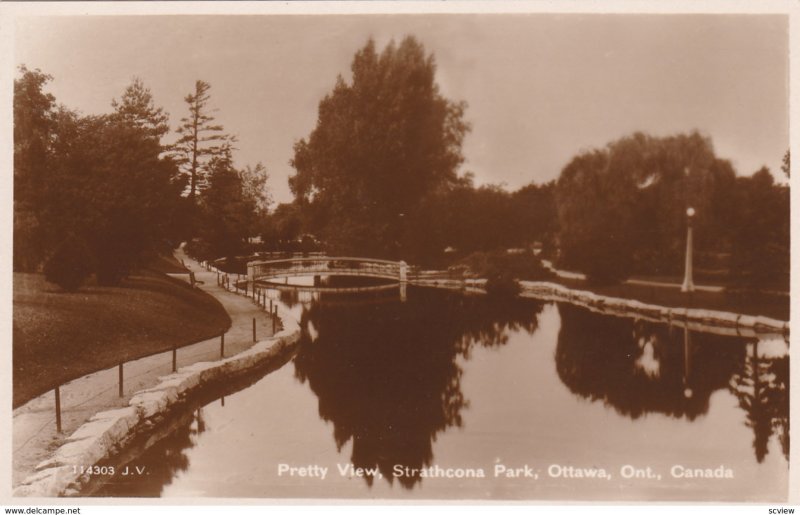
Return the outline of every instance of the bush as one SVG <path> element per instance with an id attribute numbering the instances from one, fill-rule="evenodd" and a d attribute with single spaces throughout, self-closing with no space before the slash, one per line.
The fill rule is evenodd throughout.
<path id="1" fill-rule="evenodd" d="M 516 297 L 519 293 L 521 288 L 517 280 L 506 272 L 497 272 L 487 277 L 487 281 L 485 287 L 487 294 L 491 296 L 502 297 Z"/>
<path id="2" fill-rule="evenodd" d="M 542 265 L 541 260 L 530 251 L 521 253 L 511 254 L 503 250 L 489 252 L 476 252 L 461 260 L 458 264 L 467 266 L 472 273 L 487 280 L 486 289 L 488 293 L 494 295 L 515 296 L 520 292 L 519 280 L 550 280 L 554 275 Z"/>
<path id="3" fill-rule="evenodd" d="M 518 280 L 527 280 L 538 281 L 549 280 L 553 278 L 553 273 L 543 266 L 539 257 L 529 251 L 511 254 L 503 250 L 488 252 L 476 252 L 471 254 L 458 262 L 457 265 L 464 265 L 479 277 L 487 278 L 492 275 L 503 274 Z"/>
<path id="4" fill-rule="evenodd" d="M 78 237 L 69 237 L 58 245 L 55 251 L 46 262 L 44 268 L 44 273 L 46 281 L 59 285 L 64 291 L 71 292 L 76 291 L 91 274 L 93 257 L 84 240 Z"/>

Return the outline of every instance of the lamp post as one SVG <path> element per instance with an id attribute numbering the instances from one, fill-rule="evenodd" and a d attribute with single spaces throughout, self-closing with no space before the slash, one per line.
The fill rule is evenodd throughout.
<path id="1" fill-rule="evenodd" d="M 693 236 L 692 220 L 695 213 L 694 208 L 690 207 L 686 210 L 687 218 L 687 237 L 685 263 L 685 274 L 683 283 L 681 287 L 681 292 L 693 292 L 695 288 L 693 283 L 692 258 Z"/>

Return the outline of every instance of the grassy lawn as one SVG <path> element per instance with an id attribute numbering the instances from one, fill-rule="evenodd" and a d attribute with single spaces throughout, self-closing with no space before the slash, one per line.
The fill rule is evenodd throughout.
<path id="1" fill-rule="evenodd" d="M 614 297 L 634 299 L 647 303 L 670 307 L 691 307 L 732 312 L 750 315 L 762 315 L 781 320 L 789 320 L 789 296 L 785 296 L 765 294 L 733 294 L 722 292 L 714 292 L 696 291 L 690 296 L 677 288 L 624 284 L 598 287 L 589 285 L 583 281 L 570 279 L 556 278 L 553 281 L 575 289 L 592 291 L 598 294 Z"/>
<path id="2" fill-rule="evenodd" d="M 15 273 L 13 279 L 13 403 L 16 407 L 62 383 L 89 373 L 116 365 L 120 362 L 203 340 L 218 335 L 231 326 L 230 318 L 216 299 L 199 290 L 194 290 L 187 284 L 152 270 L 135 272 L 118 287 L 100 287 L 91 282 L 74 293 L 64 293 L 56 286 L 46 282 L 41 274 Z M 159 268 L 180 271 L 180 263 L 161 262 Z"/>

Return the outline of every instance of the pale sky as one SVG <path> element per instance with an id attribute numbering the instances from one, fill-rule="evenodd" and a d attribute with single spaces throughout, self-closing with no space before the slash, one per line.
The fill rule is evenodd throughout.
<path id="1" fill-rule="evenodd" d="M 732 161 L 739 174 L 749 175 L 765 164 L 780 178 L 780 161 L 789 144 L 788 119 L 788 17 L 779 15 L 435 14 L 427 15 L 117 16 L 30 17 L 17 19 L 16 61 L 55 76 L 49 88 L 60 103 L 89 115 L 110 112 L 112 98 L 118 98 L 134 76 L 140 77 L 153 93 L 156 103 L 168 110 L 173 130 L 186 111 L 183 99 L 199 78 L 211 84 L 211 100 L 218 121 L 239 138 L 236 162 L 240 166 L 262 162 L 271 174 L 269 184 L 277 201 L 292 200 L 286 180 L 294 171 L 289 164 L 295 140 L 308 136 L 316 122 L 318 101 L 333 88 L 338 73 L 348 78 L 352 56 L 372 35 L 380 49 L 390 40 L 414 34 L 437 61 L 437 81 L 446 98 L 467 101 L 466 119 L 474 126 L 462 149 L 466 159 L 462 171 L 473 171 L 478 183 L 502 183 L 512 190 L 528 183 L 553 180 L 574 155 L 639 130 L 658 136 L 698 130 L 712 138 L 718 156 Z"/>

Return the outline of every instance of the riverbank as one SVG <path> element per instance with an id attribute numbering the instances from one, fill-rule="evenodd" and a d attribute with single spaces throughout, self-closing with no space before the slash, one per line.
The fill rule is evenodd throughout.
<path id="1" fill-rule="evenodd" d="M 598 295 L 631 300 L 672 308 L 683 308 L 702 309 L 728 312 L 752 316 L 762 316 L 784 321 L 789 321 L 790 305 L 789 296 L 772 293 L 746 293 L 728 292 L 722 287 L 700 287 L 690 294 L 680 291 L 680 284 L 649 282 L 638 279 L 619 284 L 606 286 L 594 286 L 578 279 L 558 278 L 552 281 L 573 290 L 590 291 Z"/>
<path id="2" fill-rule="evenodd" d="M 718 310 L 705 309 L 697 307 L 672 307 L 646 303 L 633 299 L 600 295 L 592 291 L 569 288 L 559 283 L 540 281 L 519 281 L 521 290 L 519 295 L 548 301 L 567 302 L 606 314 L 646 319 L 651 321 L 682 325 L 692 328 L 692 324 L 707 331 L 719 334 L 749 336 L 757 334 L 776 334 L 788 338 L 790 327 L 790 322 L 763 316 L 756 316 Z M 449 279 L 413 280 L 411 284 L 460 290 L 477 293 L 486 293 L 486 279 L 453 280 Z"/>
<path id="3" fill-rule="evenodd" d="M 555 269 L 550 261 L 542 260 L 543 265 L 553 274 L 551 281 L 572 289 L 591 291 L 596 294 L 611 297 L 627 299 L 675 308 L 697 308 L 729 312 L 755 316 L 764 316 L 785 321 L 789 321 L 790 309 L 790 296 L 788 291 L 751 292 L 728 290 L 729 284 L 715 284 L 695 283 L 695 291 L 690 294 L 681 291 L 682 278 L 657 276 L 649 277 L 641 276 L 633 277 L 617 284 L 603 286 L 591 285 L 584 274 Z"/>
<path id="4" fill-rule="evenodd" d="M 125 379 L 123 397 L 118 396 L 118 382 L 117 367 L 99 371 L 61 386 L 62 433 L 57 433 L 54 406 L 54 393 L 50 391 L 15 409 L 13 413 L 13 485 L 18 485 L 38 468 L 74 436 L 81 426 L 101 412 L 129 408 L 138 391 L 158 386 L 161 377 L 172 371 L 172 352 L 168 352 L 125 363 Z M 230 356 L 253 346 L 252 323 L 255 318 L 258 338 L 264 339 L 272 334 L 272 318 L 250 299 L 228 291 L 216 284 L 216 274 L 202 269 L 199 265 L 186 259 L 186 265 L 195 275 L 198 287 L 213 296 L 224 308 L 232 322 L 225 336 L 225 355 Z M 178 371 L 195 363 L 218 359 L 220 355 L 220 337 L 217 336 L 178 350 L 176 354 Z"/>

